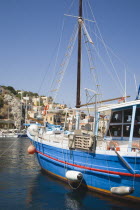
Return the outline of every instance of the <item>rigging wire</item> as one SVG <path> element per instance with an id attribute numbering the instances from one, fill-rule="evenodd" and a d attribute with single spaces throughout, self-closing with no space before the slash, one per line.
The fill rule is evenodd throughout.
<path id="1" fill-rule="evenodd" d="M 56 67 L 58 59 L 58 57 L 60 49 L 62 38 L 63 31 L 64 27 L 64 18 L 63 21 L 62 26 L 61 33 L 59 41 L 57 53 L 54 65 L 54 74 L 55 76 Z M 52 88 L 52 83 L 53 85 L 54 80 L 52 80 L 50 88 L 51 86 Z"/>
<path id="2" fill-rule="evenodd" d="M 89 33 L 92 34 L 92 30 L 93 31 L 90 26 L 91 26 L 91 23 L 90 25 L 89 22 L 90 21 L 86 21 L 85 25 L 88 29 Z M 87 4 L 85 0 L 86 15 L 88 17 L 89 12 L 88 14 Z M 99 52 L 99 48 L 98 44 L 97 37 L 94 38 L 96 39 L 95 42 L 98 49 L 98 53 Z M 96 34 L 96 32 L 97 28 L 95 27 L 94 28 Z M 96 63 L 96 60 L 94 60 L 94 63 Z M 95 25 L 96 24 L 92 24 L 94 27 Z M 101 78 L 101 74 L 99 77 Z M 98 74 L 99 76 L 99 71 Z M 95 21 L 94 20 L 94 22 L 95 22 Z M 94 43 L 94 40 L 93 41 Z"/>
<path id="3" fill-rule="evenodd" d="M 99 85 L 98 74 L 97 76 L 95 68 L 93 68 L 94 64 L 93 66 L 93 59 L 91 53 L 90 46 L 89 42 L 85 40 L 87 53 L 89 62 L 90 70 L 92 77 L 93 75 L 94 82 L 96 86 L 96 89 L 98 90 L 96 90 L 99 95 L 101 92 L 100 87 L 99 89 Z"/>
<path id="4" fill-rule="evenodd" d="M 65 19 L 63 19 L 62 27 L 61 32 L 59 43 L 58 47 L 57 54 L 55 62 L 54 69 L 55 70 L 54 73 L 54 77 L 52 78 L 54 78 L 51 83 L 50 88 L 50 90 L 51 90 L 55 81 L 55 75 L 57 75 L 57 73 L 55 73 L 56 69 L 57 62 L 60 49 L 61 45 L 62 38 L 63 34 L 64 27 Z M 70 5 L 67 11 L 69 13 L 71 9 L 74 4 L 74 0 L 73 0 Z M 50 92 L 52 91 L 48 91 Z"/>
<path id="5" fill-rule="evenodd" d="M 100 98 L 100 100 L 103 100 L 102 93 L 101 89 L 99 85 L 99 78 L 98 80 L 99 71 L 97 75 L 96 70 L 97 69 L 93 69 L 93 70 L 90 68 L 91 75 L 93 78 L 93 82 L 95 77 L 96 79 L 97 77 L 97 83 L 95 80 L 96 86 L 96 90 L 98 93 L 98 98 Z M 92 52 L 90 46 L 91 46 L 90 43 L 85 41 L 85 43 L 87 43 L 86 47 L 88 58 L 88 59 L 92 61 L 93 64 L 93 57 Z M 92 34 L 91 31 L 92 31 L 90 26 L 89 21 L 86 21 L 86 24 L 84 21 L 84 28 L 87 28 L 88 26 L 88 31 L 91 35 Z M 85 2 L 84 0 L 85 6 L 84 14 L 87 14 L 83 16 L 86 16 L 89 20 L 88 14 L 89 14 L 88 12 L 86 0 Z M 92 64 L 91 63 L 91 67 L 94 66 L 95 66 L 95 59 L 94 60 L 94 65 Z M 98 44 L 97 39 L 95 36 L 96 40 L 97 45 Z M 96 30 L 96 27 L 94 27 L 94 30 Z M 99 77 L 101 78 L 101 74 Z M 87 46 L 88 44 L 88 48 Z M 93 42 L 94 44 L 94 41 Z"/>
<path id="6" fill-rule="evenodd" d="M 91 11 L 91 13 L 93 17 L 93 18 L 95 21 L 96 26 L 98 30 L 100 36 L 104 46 L 107 54 L 109 58 L 110 62 L 115 73 L 120 85 L 121 90 L 122 88 L 123 94 L 125 92 L 119 77 L 116 70 L 114 65 L 112 61 L 108 51 L 105 44 L 104 40 L 101 33 L 96 20 L 92 10 L 91 6 L 89 2 L 89 0 L 87 0 L 89 7 Z"/>
<path id="7" fill-rule="evenodd" d="M 75 43 L 77 37 L 78 31 L 78 27 L 76 22 L 76 27 L 75 25 L 74 30 L 70 39 L 69 44 L 70 44 L 67 49 L 67 51 L 63 60 L 62 61 L 62 65 L 61 63 L 62 68 L 62 70 L 60 66 L 60 68 L 57 75 L 60 74 L 60 78 L 56 89 L 54 90 L 56 90 L 56 94 L 54 96 L 54 100 L 52 101 L 55 101 L 57 96 L 58 90 L 59 90 L 64 77 L 64 75 L 67 69 L 71 56 Z M 54 82 L 55 84 L 55 79 Z"/>
<path id="8" fill-rule="evenodd" d="M 39 94 L 45 81 L 46 77 L 49 72 L 52 59 L 53 56 L 56 51 L 56 47 L 55 47 L 53 52 L 51 56 L 51 58 L 46 71 L 45 72 L 44 76 L 40 84 L 39 88 L 37 92 Z"/>
<path id="9" fill-rule="evenodd" d="M 91 19 L 88 17 L 89 12 L 88 12 L 87 5 L 86 1 L 83 2 L 85 3 L 85 6 L 83 7 L 83 13 L 85 13 L 86 14 L 85 17 L 88 17 L 88 19 Z M 92 32 L 93 30 L 92 31 L 89 22 L 90 23 L 89 21 L 86 21 L 85 25 L 86 25 L 90 34 L 92 34 Z M 94 29 L 95 30 L 95 34 L 97 29 L 95 26 Z M 96 38 L 96 43 L 98 44 L 98 42 L 97 42 L 97 38 L 95 37 Z M 83 19 L 86 20 L 85 18 Z M 94 21 L 95 22 L 95 21 Z M 93 25 L 94 26 L 94 25 Z"/>
<path id="10" fill-rule="evenodd" d="M 125 63 L 121 60 L 119 56 L 115 54 L 111 48 L 104 42 L 104 43 L 106 47 L 112 54 L 113 56 L 114 54 L 114 58 L 115 57 L 119 60 L 120 64 L 121 62 L 124 66 L 125 69 Z M 98 33 L 94 33 L 92 30 L 92 32 L 95 36 L 97 38 L 103 43 L 102 39 L 96 34 Z"/>
<path id="11" fill-rule="evenodd" d="M 74 4 L 74 1 L 76 0 L 72 0 L 72 1 L 69 7 L 68 12 L 69 13 L 71 9 Z"/>
<path id="12" fill-rule="evenodd" d="M 126 69 L 126 65 L 118 55 L 114 53 L 112 49 L 104 42 L 104 43 L 106 46 L 106 47 L 110 52 L 110 54 L 111 52 L 113 56 L 117 58 L 115 59 L 118 59 L 119 62 L 122 63 L 123 67 L 124 65 L 124 70 L 128 73 L 132 75 L 134 78 L 134 79 L 136 90 L 137 93 L 137 86 L 135 76 L 133 73 L 134 72 L 129 71 L 127 67 L 127 71 Z M 98 33 L 94 33 L 92 30 L 92 34 L 93 32 L 95 36 L 102 42 L 101 38 L 96 34 Z"/>
<path id="13" fill-rule="evenodd" d="M 91 56 L 89 52 L 90 52 L 90 49 L 89 51 L 87 47 L 87 50 L 88 54 L 87 52 L 89 60 L 91 60 L 90 56 L 91 58 Z M 97 38 L 105 45 L 107 44 L 103 43 L 103 39 L 101 39 L 96 35 L 96 40 Z M 98 55 L 99 58 L 99 49 L 96 48 L 96 52 Z M 95 81 L 97 76 L 95 76 L 95 70 L 94 73 L 94 79 Z M 102 59 L 102 64 L 103 62 L 105 66 L 105 64 Z M 101 60 L 101 55 L 100 58 Z M 97 81 L 96 84 L 97 86 Z M 97 33 L 93 33 L 95 34 Z M 95 19 L 95 18 L 94 17 L 94 19 Z M 95 22 L 96 22 L 96 21 L 95 20 Z M 96 30 L 96 27 L 95 28 Z M 98 42 L 97 41 L 97 43 L 98 43 Z M 97 45 L 97 47 L 98 47 L 98 46 Z M 92 66 L 92 65 L 91 64 L 91 66 Z M 108 70 L 109 70 L 109 69 L 108 68 Z M 112 77 L 113 79 L 113 76 Z M 99 83 L 99 82 L 98 81 L 98 83 Z M 98 87 L 98 89 L 99 89 L 99 88 Z M 100 91 L 101 93 L 101 90 Z"/>
<path id="14" fill-rule="evenodd" d="M 54 74 L 56 74 L 56 69 L 58 58 L 59 53 L 60 49 L 60 47 L 62 39 L 62 35 L 64 27 L 64 21 L 63 19 L 61 34 L 58 47 L 57 54 L 54 66 L 55 71 Z M 99 32 L 101 38 L 99 38 L 96 34 L 96 38 L 97 38 L 101 41 L 104 46 L 112 64 L 114 67 L 114 64 L 113 64 L 109 55 L 108 48 L 103 39 L 97 24 L 96 21 L 95 22 L 96 24 L 95 30 L 97 28 Z M 96 86 L 99 92 L 99 86 L 97 85 L 97 81 L 99 81 L 96 77 L 98 76 L 95 74 L 95 70 L 94 73 L 94 80 L 96 80 Z M 41 89 L 44 82 L 45 78 L 47 74 L 47 72 L 46 72 L 44 77 L 39 88 L 39 92 L 38 90 L 39 93 Z M 70 11 L 74 3 L 74 0 L 71 3 L 71 4 L 68 11 Z M 51 83 L 51 89 L 53 85 L 53 84 L 55 81 L 55 79 L 53 79 Z M 92 15 L 95 21 L 95 18 L 93 13 L 92 10 L 91 10 L 92 14 Z M 99 55 L 99 51 L 96 47 L 96 52 L 98 52 L 98 57 Z M 88 2 L 88 4 L 90 8 L 91 9 L 91 7 L 88 0 L 87 0 Z M 88 15 L 87 11 L 87 7 L 86 10 L 86 12 Z M 63 78 L 64 77 L 61 77 L 61 81 Z M 91 57 L 89 54 L 88 57 Z M 60 85 L 57 87 L 60 88 Z M 50 63 L 49 66 L 50 68 Z M 92 70 L 91 72 L 93 72 Z M 101 90 L 100 91 L 101 93 Z"/>
<path id="15" fill-rule="evenodd" d="M 92 47 L 96 50 L 95 51 L 97 54 L 102 63 L 112 78 L 112 79 L 116 85 L 116 81 L 112 74 L 109 70 L 107 66 L 101 56 L 97 51 L 96 47 L 94 46 Z M 122 92 L 123 94 L 124 96 L 124 91 Z"/>
<path id="16" fill-rule="evenodd" d="M 62 37 L 64 26 L 64 22 L 65 22 L 64 18 L 63 18 L 61 30 L 61 34 L 60 37 L 59 42 L 56 46 L 54 49 L 53 53 L 52 53 L 50 61 L 48 66 L 47 71 L 46 70 L 42 80 L 41 81 L 39 88 L 37 92 L 39 94 L 45 81 L 45 79 L 48 73 L 49 73 L 51 62 L 53 59 L 52 58 L 54 54 L 54 52 L 56 52 L 57 45 L 58 45 L 57 55 L 55 60 L 54 69 L 56 69 L 57 61 L 60 48 Z M 68 9 L 68 13 L 70 11 L 74 3 L 74 0 L 72 0 L 72 1 Z M 53 82 L 53 78 L 51 83 L 52 85 Z M 54 74 L 55 76 L 55 71 Z"/>

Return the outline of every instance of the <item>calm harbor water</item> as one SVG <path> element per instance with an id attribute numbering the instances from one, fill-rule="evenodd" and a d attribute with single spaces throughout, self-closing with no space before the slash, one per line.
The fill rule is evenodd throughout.
<path id="1" fill-rule="evenodd" d="M 0 209 L 38 209 L 57 210 L 65 209 L 69 210 L 100 209 L 138 209 L 138 205 L 133 204 L 128 202 L 116 201 L 106 197 L 93 193 L 89 192 L 84 189 L 80 189 L 73 191 L 69 186 L 69 185 L 49 176 L 41 171 L 39 166 L 34 155 L 28 155 L 27 150 L 29 143 L 28 139 L 24 138 L 19 139 L 13 138 L 0 138 Z"/>

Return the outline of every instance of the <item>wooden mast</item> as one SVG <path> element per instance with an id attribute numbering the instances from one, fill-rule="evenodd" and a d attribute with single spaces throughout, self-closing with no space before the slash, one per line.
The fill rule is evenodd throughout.
<path id="1" fill-rule="evenodd" d="M 80 83 L 81 77 L 81 49 L 82 33 L 82 0 L 79 0 L 79 10 L 78 25 L 79 25 L 78 28 L 79 26 L 78 31 L 78 55 L 77 70 L 77 89 L 76 104 L 76 108 L 80 108 L 81 101 L 80 98 L 80 91 L 81 81 Z"/>

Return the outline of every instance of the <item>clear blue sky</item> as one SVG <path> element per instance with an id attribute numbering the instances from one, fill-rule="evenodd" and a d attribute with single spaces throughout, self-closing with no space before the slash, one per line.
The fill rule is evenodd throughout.
<path id="1" fill-rule="evenodd" d="M 72 10 L 68 10 L 73 0 L 0 0 L 0 85 L 12 86 L 17 89 L 36 92 L 40 91 L 39 94 L 48 94 L 47 90 L 50 80 L 48 70 L 51 74 L 53 70 L 49 68 L 50 62 L 54 63 L 55 58 L 53 56 L 60 37 L 63 19 L 65 13 L 76 15 L 77 9 L 77 0 L 74 0 L 74 3 L 71 9 L 75 9 L 73 13 Z M 136 93 L 133 75 L 136 74 L 136 78 L 138 85 L 140 82 L 140 0 L 88 0 L 93 10 L 96 19 L 104 40 L 126 65 L 127 72 L 127 93 L 134 99 Z M 67 103 L 68 105 L 72 105 L 72 97 L 75 98 L 75 93 L 73 92 L 67 97 L 69 90 L 72 90 L 70 86 L 75 80 L 73 79 L 76 69 L 71 72 L 72 76 L 67 73 L 68 80 L 64 81 L 65 88 L 62 89 L 62 93 L 59 98 L 57 99 L 61 102 Z M 103 90 L 104 94 L 103 98 L 107 97 L 108 98 L 121 96 L 118 92 L 109 87 L 109 80 L 106 86 Z M 65 34 L 68 35 L 72 32 L 71 27 L 69 24 L 71 21 L 73 25 L 76 20 L 74 18 L 66 17 L 65 18 L 68 22 L 67 29 L 65 29 Z M 43 84 L 41 84 L 46 73 L 46 77 Z M 102 79 L 107 74 L 103 73 Z M 74 66 L 72 62 L 69 67 Z M 122 79 L 124 76 L 124 72 L 122 72 Z M 64 38 L 64 42 L 66 42 L 67 38 Z M 69 80 L 71 84 L 67 84 Z M 120 71 L 118 65 L 117 63 L 118 70 Z M 62 100 L 62 94 L 64 98 Z"/>

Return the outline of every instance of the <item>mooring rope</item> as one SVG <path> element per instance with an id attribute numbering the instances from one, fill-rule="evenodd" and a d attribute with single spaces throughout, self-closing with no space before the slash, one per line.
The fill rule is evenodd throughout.
<path id="1" fill-rule="evenodd" d="M 69 186 L 74 190 L 76 190 L 81 186 L 82 182 L 84 179 L 84 174 L 86 173 L 86 169 L 85 168 L 83 174 L 81 171 L 82 175 L 82 178 L 79 182 L 77 186 L 78 187 L 73 187 L 71 184 L 70 180 L 68 179 L 67 178 Z M 85 167 L 88 163 L 88 160 L 89 156 L 88 158 L 89 154 L 89 151 L 88 151 L 85 163 Z"/>
<path id="2" fill-rule="evenodd" d="M 18 137 L 17 140 L 16 140 L 3 152 L 0 156 L 1 158 L 14 144 L 18 141 Z"/>

